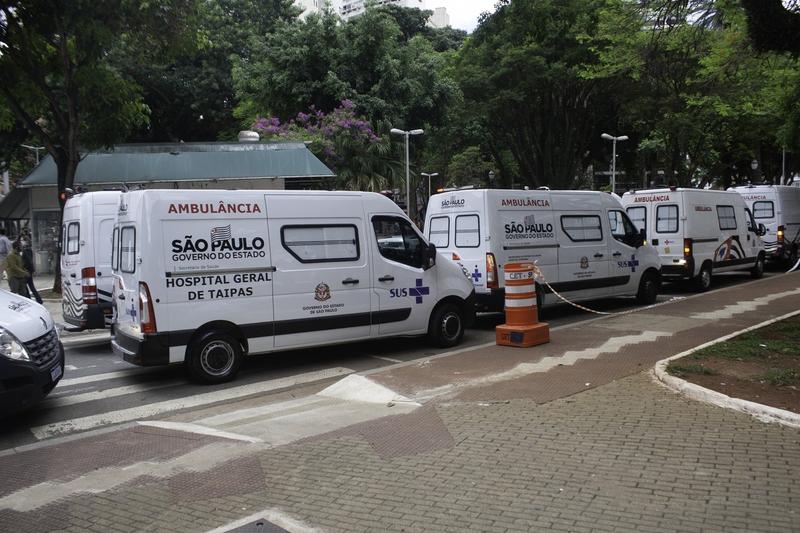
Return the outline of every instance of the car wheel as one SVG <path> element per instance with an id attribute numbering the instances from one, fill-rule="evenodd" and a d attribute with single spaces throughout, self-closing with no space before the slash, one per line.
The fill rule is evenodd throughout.
<path id="1" fill-rule="evenodd" d="M 449 347 L 457 345 L 463 337 L 464 331 L 464 319 L 463 314 L 460 308 L 453 304 L 444 304 L 436 309 L 432 315 L 429 327 L 428 337 L 433 344 L 438 347 Z"/>
<path id="2" fill-rule="evenodd" d="M 711 265 L 707 264 L 702 266 L 700 273 L 696 276 L 694 280 L 696 289 L 701 292 L 705 292 L 709 290 L 711 285 L 712 275 Z"/>
<path id="3" fill-rule="evenodd" d="M 641 278 L 638 291 L 636 297 L 639 304 L 646 305 L 651 305 L 656 302 L 660 285 L 658 276 L 652 272 L 647 272 Z"/>
<path id="4" fill-rule="evenodd" d="M 750 271 L 751 278 L 756 279 L 762 278 L 764 273 L 765 267 L 765 260 L 763 255 L 759 255 L 756 262 L 754 266 Z"/>
<path id="5" fill-rule="evenodd" d="M 188 373 L 195 379 L 202 382 L 213 384 L 226 382 L 232 380 L 238 372 L 242 362 L 242 350 L 239 342 L 229 335 L 222 333 L 213 333 L 203 337 L 192 343 L 187 364 Z"/>

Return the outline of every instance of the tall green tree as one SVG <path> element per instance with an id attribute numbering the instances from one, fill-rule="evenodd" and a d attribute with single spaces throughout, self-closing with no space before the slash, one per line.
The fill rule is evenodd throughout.
<path id="1" fill-rule="evenodd" d="M 122 76 L 108 61 L 109 51 L 121 41 L 134 41 L 153 55 L 175 43 L 194 11 L 194 0 L 167 0 L 143 3 L 120 0 L 101 2 L 86 0 L 11 0 L 0 4 L 0 70 L 3 74 L 3 82 L 0 86 L 0 116 L 11 114 L 23 124 L 52 157 L 58 170 L 57 188 L 59 192 L 73 185 L 82 149 L 111 144 L 124 138 L 128 131 L 147 120 L 147 111 L 136 84 Z M 57 269 L 54 289 L 59 290 L 59 273 Z M 59 195 L 59 205 L 63 212 L 64 199 Z"/>
<path id="2" fill-rule="evenodd" d="M 234 112 L 238 103 L 233 85 L 232 68 L 234 58 L 250 63 L 254 51 L 251 44 L 271 32 L 279 22 L 288 23 L 294 21 L 301 11 L 289 0 L 216 0 L 200 2 L 198 6 L 196 46 L 185 47 L 168 62 L 155 62 L 140 60 L 138 48 L 118 47 L 112 57 L 114 65 L 141 86 L 144 101 L 150 111 L 149 121 L 133 133 L 131 140 L 149 142 L 204 141 L 234 137 L 243 124 Z"/>
<path id="3" fill-rule="evenodd" d="M 589 43 L 596 35 L 599 9 L 606 3 L 602 0 L 521 0 L 500 3 L 496 12 L 486 18 L 457 55 L 455 73 L 467 105 L 479 113 L 486 125 L 495 159 L 500 160 L 500 153 L 505 148 L 512 154 L 527 185 L 547 185 L 560 188 L 572 186 L 596 129 L 598 104 L 606 97 L 607 85 L 600 78 L 588 79 L 582 76 L 583 66 L 597 61 Z"/>

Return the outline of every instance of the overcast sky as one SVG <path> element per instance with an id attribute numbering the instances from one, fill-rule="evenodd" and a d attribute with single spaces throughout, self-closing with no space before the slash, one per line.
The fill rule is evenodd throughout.
<path id="1" fill-rule="evenodd" d="M 477 25 L 478 16 L 485 11 L 491 12 L 494 10 L 495 0 L 426 0 L 426 9 L 432 10 L 437 7 L 445 7 L 450 17 L 450 25 L 454 28 L 461 29 L 470 32 L 474 30 Z"/>

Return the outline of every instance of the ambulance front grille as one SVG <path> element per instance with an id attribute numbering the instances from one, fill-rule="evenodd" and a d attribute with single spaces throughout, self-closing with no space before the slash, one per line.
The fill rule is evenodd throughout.
<path id="1" fill-rule="evenodd" d="M 44 335 L 25 344 L 25 346 L 31 359 L 37 366 L 41 367 L 45 366 L 58 356 L 58 336 L 54 327 L 49 332 Z"/>

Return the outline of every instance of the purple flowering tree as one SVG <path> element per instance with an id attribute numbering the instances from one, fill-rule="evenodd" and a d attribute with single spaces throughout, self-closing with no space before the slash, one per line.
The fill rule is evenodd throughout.
<path id="1" fill-rule="evenodd" d="M 310 142 L 309 149 L 327 165 L 337 176 L 337 186 L 345 189 L 356 190 L 379 191 L 388 187 L 402 174 L 400 162 L 393 156 L 389 139 L 377 135 L 369 122 L 356 114 L 355 106 L 351 100 L 343 100 L 337 108 L 327 114 L 313 107 L 309 108 L 308 112 L 301 112 L 287 123 L 283 123 L 276 117 L 258 117 L 251 128 L 260 133 L 263 139 L 277 141 L 286 140 Z"/>

